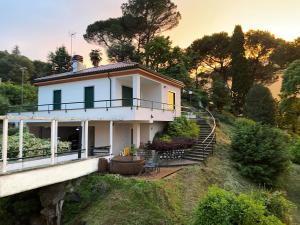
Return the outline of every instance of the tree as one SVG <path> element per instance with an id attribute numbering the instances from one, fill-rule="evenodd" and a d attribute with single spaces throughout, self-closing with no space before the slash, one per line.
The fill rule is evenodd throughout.
<path id="1" fill-rule="evenodd" d="M 171 54 L 172 45 L 171 47 L 172 42 L 170 41 L 169 37 L 158 36 L 156 37 L 155 37 L 145 45 L 145 50 L 144 57 L 148 67 L 149 67 L 157 71 L 160 69 L 165 68 L 167 65 L 168 60 Z"/>
<path id="2" fill-rule="evenodd" d="M 9 107 L 9 102 L 7 98 L 5 96 L 1 95 L 0 96 L 0 115 L 5 115 L 9 110 L 8 111 Z"/>
<path id="3" fill-rule="evenodd" d="M 21 55 L 21 53 L 18 45 L 17 45 L 13 48 L 12 53 L 12 54 L 17 55 Z"/>
<path id="4" fill-rule="evenodd" d="M 232 62 L 231 60 L 231 66 L 230 71 L 232 79 L 232 87 L 231 87 L 234 110 L 238 114 L 242 113 L 246 95 L 251 87 L 253 82 L 251 77 L 248 71 L 248 64 L 247 60 L 245 56 L 245 50 L 244 46 L 245 42 L 244 34 L 240 25 L 237 25 L 234 30 L 234 32 L 231 38 L 230 50 Z"/>
<path id="5" fill-rule="evenodd" d="M 234 132 L 231 141 L 232 151 L 232 156 L 240 173 L 254 182 L 264 185 L 271 186 L 275 185 L 280 175 L 288 170 L 289 164 L 289 148 L 288 150 L 289 139 L 288 135 L 281 130 L 249 120 L 243 119 L 239 119 L 236 124 Z"/>
<path id="6" fill-rule="evenodd" d="M 281 97 L 282 99 L 280 103 L 280 109 L 283 113 L 284 120 L 286 125 L 287 125 L 287 128 L 292 128 L 290 129 L 294 132 L 298 132 L 300 121 L 300 100 L 299 96 L 300 92 L 300 60 L 296 60 L 296 61 L 289 65 L 283 76 L 281 91 Z"/>
<path id="7" fill-rule="evenodd" d="M 100 66 L 99 65 L 99 64 L 102 59 L 101 55 L 102 55 L 101 51 L 97 49 L 93 49 L 95 50 L 91 50 L 90 54 L 89 52 L 90 59 L 94 67 Z"/>
<path id="8" fill-rule="evenodd" d="M 203 72 L 218 72 L 223 78 L 224 82 L 227 82 L 228 78 L 228 70 L 231 60 L 229 48 L 230 46 L 230 38 L 227 33 L 223 32 L 219 33 L 216 33 L 210 36 L 205 36 L 202 38 L 194 41 L 187 49 L 188 56 L 191 57 L 190 69 L 196 71 L 196 74 L 198 74 L 198 71 Z"/>
<path id="9" fill-rule="evenodd" d="M 107 48 L 109 56 L 113 56 L 113 60 L 124 58 L 124 50 L 120 52 L 121 56 L 118 56 L 116 49 L 126 50 L 127 54 L 129 49 L 131 53 L 125 56 L 138 55 L 142 52 L 145 45 L 150 42 L 151 39 L 163 32 L 169 30 L 178 25 L 181 15 L 177 10 L 177 6 L 170 0 L 130 0 L 126 3 L 123 3 L 121 7 L 122 11 L 122 16 L 118 18 L 112 18 L 102 21 L 98 21 L 88 26 L 84 35 L 84 39 L 88 42 L 98 44 Z"/>
<path id="10" fill-rule="evenodd" d="M 245 106 L 245 115 L 249 118 L 257 122 L 260 122 L 264 124 L 268 124 L 273 125 L 275 124 L 276 110 L 276 103 L 269 89 L 261 85 L 254 85 L 256 86 L 252 87 L 246 97 Z"/>
<path id="11" fill-rule="evenodd" d="M 214 104 L 219 111 L 221 111 L 225 106 L 229 106 L 230 104 L 230 93 L 229 89 L 224 81 L 220 75 L 216 73 L 214 73 L 213 78 L 211 92 L 211 98 Z"/>
<path id="12" fill-rule="evenodd" d="M 49 63 L 38 60 L 34 60 L 33 62 L 34 68 L 34 70 L 31 77 L 31 81 L 32 81 L 37 78 L 51 74 L 52 70 L 51 69 L 51 64 Z"/>
<path id="13" fill-rule="evenodd" d="M 276 47 L 278 43 L 274 35 L 269 32 L 265 31 L 255 30 L 250 30 L 245 34 L 246 40 L 245 44 L 246 54 L 249 64 L 249 71 L 255 83 L 259 83 L 268 84 L 274 82 L 277 78 L 274 72 L 276 69 L 273 64 L 271 60 L 271 56 Z"/>
<path id="14" fill-rule="evenodd" d="M 118 62 L 131 61 L 140 62 L 140 56 L 136 53 L 135 48 L 131 43 L 124 43 L 120 44 L 114 44 L 107 50 L 107 54 L 111 62 Z"/>
<path id="15" fill-rule="evenodd" d="M 61 73 L 66 72 L 71 70 L 71 57 L 68 53 L 65 46 L 60 46 L 62 47 L 58 47 L 55 52 L 50 52 L 48 59 L 52 67 L 52 71 L 56 73 Z"/>
<path id="16" fill-rule="evenodd" d="M 9 105 L 13 106 L 16 105 L 21 105 L 21 95 L 22 89 L 21 85 L 19 85 L 7 82 L 8 83 L 1 83 L 0 86 L 0 96 L 2 96 L 8 100 Z M 29 84 L 25 84 L 23 87 L 24 103 L 24 105 L 36 105 L 37 103 L 37 88 Z"/>
<path id="17" fill-rule="evenodd" d="M 25 83 L 31 80 L 31 77 L 34 72 L 35 68 L 31 60 L 28 58 L 24 56 L 15 54 L 11 54 L 6 51 L 0 51 L 0 76 L 3 82 L 9 81 L 14 83 L 21 84 L 22 82 L 22 74 L 21 67 L 25 67 L 26 69 L 25 73 L 24 74 L 24 81 Z"/>

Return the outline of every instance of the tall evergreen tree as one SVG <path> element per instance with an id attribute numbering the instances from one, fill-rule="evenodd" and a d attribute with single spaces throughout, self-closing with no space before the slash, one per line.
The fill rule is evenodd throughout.
<path id="1" fill-rule="evenodd" d="M 54 53 L 52 52 L 49 53 L 48 59 L 51 64 L 52 68 L 52 71 L 55 73 L 61 73 L 65 72 L 70 71 L 71 67 L 71 57 L 67 51 L 65 46 L 60 46 L 62 47 L 58 47 Z"/>
<path id="2" fill-rule="evenodd" d="M 259 122 L 272 125 L 275 124 L 276 110 L 276 103 L 269 89 L 268 88 L 261 85 L 256 85 L 251 88 L 246 97 L 245 106 L 245 115 L 249 118 L 257 122 Z"/>
<path id="3" fill-rule="evenodd" d="M 240 25 L 237 25 L 234 30 L 231 40 L 230 51 L 232 60 L 231 62 L 231 66 L 232 86 L 231 91 L 232 89 L 232 98 L 234 111 L 239 114 L 244 110 L 242 109 L 245 101 L 245 97 L 252 85 L 253 81 L 248 71 L 247 60 L 245 56 L 245 50 L 244 46 L 245 42 L 244 34 Z"/>

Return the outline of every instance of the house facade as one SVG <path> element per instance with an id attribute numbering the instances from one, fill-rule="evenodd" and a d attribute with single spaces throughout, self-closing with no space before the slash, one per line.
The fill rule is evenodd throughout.
<path id="1" fill-rule="evenodd" d="M 11 113 L 11 115 L 19 115 L 28 117 L 51 118 L 55 118 L 59 121 L 65 118 L 71 118 L 73 122 L 59 122 L 57 135 L 60 140 L 72 142 L 72 149 L 81 148 L 83 139 L 81 130 L 85 127 L 88 131 L 88 147 L 97 149 L 105 146 L 109 147 L 109 155 L 118 155 L 125 147 L 134 145 L 138 148 L 141 144 L 151 142 L 156 134 L 164 129 L 166 123 L 181 115 L 181 90 L 184 86 L 183 83 L 150 70 L 136 63 L 130 62 L 125 62 L 106 65 L 86 69 L 82 68 L 82 58 L 74 56 L 73 67 L 73 71 L 60 74 L 56 74 L 36 79 L 35 84 L 38 88 L 38 105 L 25 112 Z M 50 137 L 51 131 L 49 123 L 41 121 L 28 121 L 27 125 L 32 133 L 39 137 L 46 138 Z M 85 124 L 81 123 L 85 120 Z"/>

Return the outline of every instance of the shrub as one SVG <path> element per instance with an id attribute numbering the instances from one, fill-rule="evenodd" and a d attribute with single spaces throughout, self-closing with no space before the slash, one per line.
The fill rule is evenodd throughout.
<path id="1" fill-rule="evenodd" d="M 295 142 L 295 144 L 291 147 L 291 151 L 292 161 L 295 163 L 300 164 L 300 138 L 298 138 Z"/>
<path id="2" fill-rule="evenodd" d="M 150 144 L 146 147 L 151 150 L 161 151 L 165 151 L 183 149 L 188 149 L 192 147 L 194 145 L 195 141 L 196 140 L 191 139 L 181 138 L 175 138 L 170 141 L 155 140 Z"/>
<path id="3" fill-rule="evenodd" d="M 280 130 L 245 119 L 239 119 L 237 121 L 232 140 L 232 157 L 241 174 L 246 177 L 257 183 L 264 184 L 270 186 L 275 184 L 280 174 L 286 171 L 289 165 L 289 152 L 287 148 L 288 136 Z"/>
<path id="4" fill-rule="evenodd" d="M 230 225 L 234 224 L 245 225 L 283 225 L 279 218 L 275 215 L 268 211 L 264 201 L 258 200 L 254 198 L 250 195 L 244 194 L 237 195 L 231 192 L 226 191 L 212 186 L 209 190 L 206 196 L 200 201 L 195 213 L 194 225 Z"/>
<path id="5" fill-rule="evenodd" d="M 285 198 L 285 196 L 282 192 L 278 191 L 273 192 L 263 191 L 255 191 L 257 192 L 253 192 L 251 196 L 259 201 L 262 201 L 266 207 L 268 214 L 273 215 L 280 219 L 283 222 L 288 225 L 292 224 L 292 210 L 295 209 L 295 205 L 293 204 Z"/>
<path id="6" fill-rule="evenodd" d="M 43 149 L 47 149 L 49 153 L 50 149 L 50 140 L 46 139 L 36 138 L 33 134 L 29 133 L 26 129 L 24 129 L 23 138 L 23 156 L 25 157 L 29 157 L 44 154 Z M 13 158 L 17 157 L 18 156 L 19 148 L 19 137 L 18 133 L 17 133 L 8 137 L 8 157 Z M 59 141 L 58 144 L 58 152 L 67 151 L 65 150 L 70 150 L 70 143 L 68 142 Z M 0 144 L 0 154 L 2 151 L 2 147 Z M 2 136 L 0 136 L 0 140 L 2 140 Z"/>
<path id="7" fill-rule="evenodd" d="M 173 120 L 175 121 L 173 121 L 168 124 L 167 131 L 167 135 L 168 135 L 172 138 L 197 138 L 199 134 L 200 130 L 199 127 L 195 121 L 189 120 L 186 117 L 182 116 L 183 117 L 178 117 Z"/>

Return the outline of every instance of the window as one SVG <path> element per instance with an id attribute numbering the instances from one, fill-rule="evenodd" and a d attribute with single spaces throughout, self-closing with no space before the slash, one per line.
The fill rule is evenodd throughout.
<path id="1" fill-rule="evenodd" d="M 175 110 L 175 93 L 171 91 L 168 91 L 167 100 L 167 105 L 168 103 L 167 107 L 169 111 L 170 109 L 170 111 Z"/>
<path id="2" fill-rule="evenodd" d="M 133 89 L 130 87 L 122 86 L 122 106 L 132 106 L 133 104 Z"/>
<path id="3" fill-rule="evenodd" d="M 94 108 L 94 87 L 92 86 L 90 87 L 85 87 L 84 92 L 84 107 L 87 108 Z"/>
<path id="4" fill-rule="evenodd" d="M 53 110 L 60 110 L 61 108 L 61 90 L 54 90 L 53 93 Z"/>

